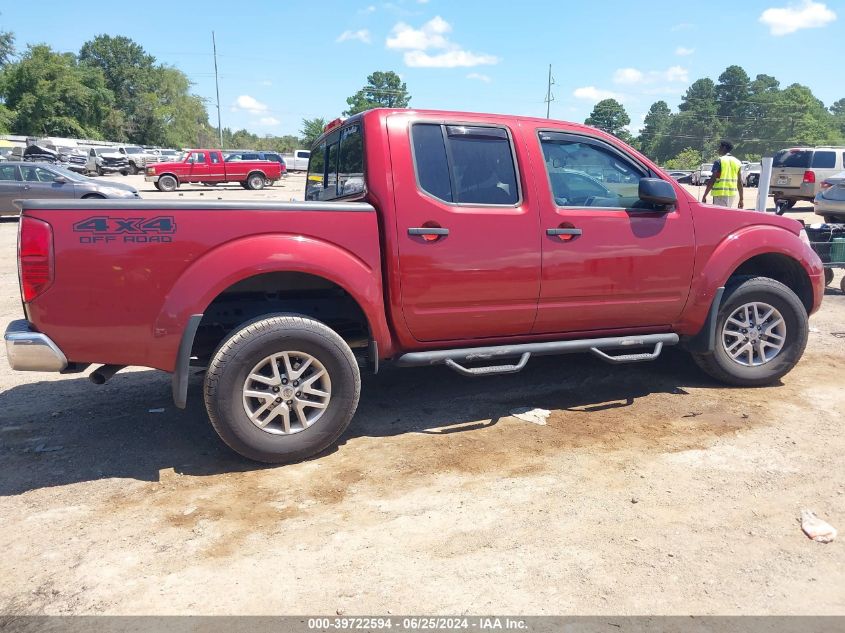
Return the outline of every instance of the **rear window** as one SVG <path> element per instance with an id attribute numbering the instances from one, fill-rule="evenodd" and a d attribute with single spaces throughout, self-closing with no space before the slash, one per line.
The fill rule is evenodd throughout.
<path id="1" fill-rule="evenodd" d="M 836 161 L 836 154 L 832 151 L 815 151 L 812 161 L 812 167 L 817 168 L 834 168 Z"/>
<path id="2" fill-rule="evenodd" d="M 797 150 L 791 149 L 789 150 L 782 150 L 775 155 L 773 161 L 773 167 L 780 168 L 808 168 L 811 162 L 813 150 Z"/>
<path id="3" fill-rule="evenodd" d="M 519 201 L 517 178 L 510 138 L 505 128 L 490 126 L 447 125 L 425 123 L 412 125 L 412 139 L 415 163 L 420 188 L 440 200 L 461 204 L 514 205 Z"/>
<path id="4" fill-rule="evenodd" d="M 311 150 L 307 175 L 305 200 L 329 200 L 354 195 L 359 195 L 365 192 L 364 156 L 362 128 L 360 123 L 354 123 L 334 132 L 325 138 L 318 147 Z"/>

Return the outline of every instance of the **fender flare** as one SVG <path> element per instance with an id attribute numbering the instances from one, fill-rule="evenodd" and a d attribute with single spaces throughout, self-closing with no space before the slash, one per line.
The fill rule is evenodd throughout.
<path id="1" fill-rule="evenodd" d="M 299 272 L 324 278 L 344 289 L 360 306 L 369 325 L 371 336 L 381 350 L 390 350 L 392 345 L 383 305 L 383 294 L 380 268 L 373 268 L 349 251 L 335 244 L 314 238 L 291 234 L 264 234 L 237 239 L 221 245 L 195 260 L 179 277 L 169 291 L 154 324 L 153 333 L 157 357 L 151 365 L 172 369 L 176 367 L 179 344 L 192 317 L 204 313 L 210 303 L 222 292 L 237 282 L 260 274 L 276 272 Z"/>
<path id="2" fill-rule="evenodd" d="M 774 254 L 786 256 L 798 262 L 809 278 L 823 274 L 821 263 L 814 251 L 795 234 L 786 228 L 770 225 L 751 225 L 743 228 L 728 235 L 717 244 L 704 263 L 699 267 L 692 281 L 690 294 L 677 329 L 679 333 L 686 335 L 696 335 L 704 325 L 713 303 L 718 289 L 725 286 L 728 279 L 743 263 L 759 255 Z"/>

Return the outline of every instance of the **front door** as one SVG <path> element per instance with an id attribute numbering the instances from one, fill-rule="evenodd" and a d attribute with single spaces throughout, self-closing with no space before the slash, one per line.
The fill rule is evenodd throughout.
<path id="1" fill-rule="evenodd" d="M 15 165 L 4 164 L 0 163 L 0 214 L 14 214 L 17 210 L 13 203 L 14 200 L 22 198 L 22 183 L 19 179 L 18 167 Z"/>
<path id="2" fill-rule="evenodd" d="M 528 143 L 537 164 L 543 246 L 542 287 L 534 333 L 553 333 L 670 325 L 678 319 L 688 297 L 694 264 L 694 231 L 689 206 L 676 184 L 678 204 L 670 210 L 650 207 L 638 199 L 639 178 L 651 176 L 647 167 L 609 142 L 588 135 L 536 130 Z"/>
<path id="3" fill-rule="evenodd" d="M 189 160 L 190 166 L 190 173 L 189 182 L 200 182 L 210 180 L 210 173 L 209 165 L 206 161 L 206 156 L 204 152 L 193 152 Z"/>
<path id="4" fill-rule="evenodd" d="M 54 181 L 59 175 L 46 168 L 33 165 L 20 165 L 22 177 L 22 198 L 36 198 L 40 199 L 53 198 L 60 198 L 73 199 L 75 195 L 73 183 L 62 178 L 63 182 Z"/>
<path id="5" fill-rule="evenodd" d="M 524 144 L 514 140 L 519 131 L 503 125 L 465 124 L 454 121 L 409 122 L 406 116 L 398 115 L 388 119 L 389 137 L 393 166 L 402 307 L 405 322 L 413 337 L 420 341 L 454 340 L 529 334 L 536 315 L 540 267 L 538 212 L 535 197 L 523 177 Z"/>

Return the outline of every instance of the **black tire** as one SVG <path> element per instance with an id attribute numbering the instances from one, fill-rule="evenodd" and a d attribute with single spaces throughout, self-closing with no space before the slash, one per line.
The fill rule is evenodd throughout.
<path id="1" fill-rule="evenodd" d="M 129 170 L 121 170 L 120 173 L 122 176 L 126 176 L 129 175 Z"/>
<path id="2" fill-rule="evenodd" d="M 157 181 L 153 183 L 155 188 L 160 191 L 162 191 L 162 190 L 158 182 Z"/>
<path id="3" fill-rule="evenodd" d="M 178 187 L 178 182 L 176 178 L 169 174 L 167 174 L 160 177 L 156 183 L 157 187 L 160 191 L 166 192 L 170 192 L 175 191 Z"/>
<path id="4" fill-rule="evenodd" d="M 844 275 L 840 281 L 840 289 L 844 294 L 845 292 L 845 277 Z"/>
<path id="5" fill-rule="evenodd" d="M 249 189 L 249 185 L 248 187 L 247 181 L 240 181 L 239 183 L 241 187 L 245 189 Z"/>
<path id="6" fill-rule="evenodd" d="M 764 277 L 742 277 L 727 286 L 717 317 L 715 349 L 711 352 L 691 354 L 699 367 L 716 380 L 730 385 L 743 386 L 761 386 L 774 383 L 790 371 L 800 359 L 806 346 L 809 332 L 808 317 L 805 307 L 791 289 L 777 281 Z M 722 342 L 725 323 L 735 310 L 747 303 L 756 301 L 764 302 L 777 309 L 784 319 L 786 330 L 784 346 L 776 356 L 764 364 L 754 367 L 744 366 L 730 358 Z"/>
<path id="7" fill-rule="evenodd" d="M 99 176 L 104 176 L 104 172 L 102 168 L 99 166 L 97 166 L 96 169 L 96 174 Z"/>
<path id="8" fill-rule="evenodd" d="M 132 175 L 136 175 L 142 170 L 139 170 L 139 169 L 135 163 L 130 163 L 130 167 L 129 171 Z"/>
<path id="9" fill-rule="evenodd" d="M 93 193 L 91 194 L 87 194 L 83 196 L 82 195 L 82 199 L 104 199 L 107 197 L 106 196 L 99 194 Z"/>
<path id="10" fill-rule="evenodd" d="M 339 335 L 322 323 L 306 317 L 286 315 L 264 317 L 246 324 L 224 341 L 216 351 L 207 370 L 204 387 L 205 403 L 212 426 L 224 442 L 237 453 L 251 460 L 269 463 L 288 463 L 300 461 L 324 450 L 334 444 L 350 423 L 358 404 L 361 384 L 359 368 L 351 349 Z M 249 374 L 257 364 L 272 354 L 285 351 L 296 351 L 313 356 L 324 366 L 331 380 L 331 397 L 323 414 L 311 426 L 290 434 L 274 434 L 260 428 L 251 422 L 244 408 L 243 390 Z"/>
<path id="11" fill-rule="evenodd" d="M 832 268 L 824 268 L 824 272 L 825 286 L 827 286 L 831 284 L 834 278 L 834 273 Z"/>
<path id="12" fill-rule="evenodd" d="M 265 178 L 263 174 L 255 172 L 248 175 L 247 182 L 247 188 L 250 190 L 260 190 L 264 188 L 265 184 Z"/>

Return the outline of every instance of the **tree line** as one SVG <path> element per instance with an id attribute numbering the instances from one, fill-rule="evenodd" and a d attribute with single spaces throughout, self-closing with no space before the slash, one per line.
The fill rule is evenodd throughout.
<path id="1" fill-rule="evenodd" d="M 756 160 L 789 146 L 845 145 L 845 97 L 828 107 L 805 86 L 796 83 L 783 88 L 775 77 L 759 73 L 753 80 L 739 65 L 731 65 L 714 81 L 709 78 L 698 79 L 688 87 L 675 113 L 663 99 L 651 105 L 639 135 L 634 138 L 626 128 L 631 121 L 623 105 L 613 98 L 599 101 L 585 123 L 601 128 L 632 144 L 652 159 L 671 168 L 690 169 L 713 158 L 719 142 L 722 138 L 730 139 L 735 145 L 734 155 L 749 160 Z"/>

